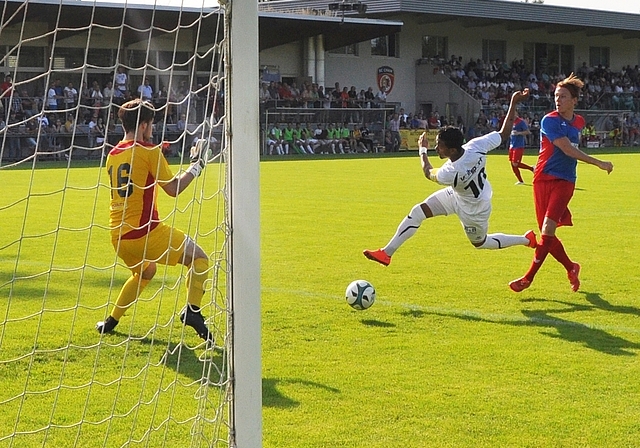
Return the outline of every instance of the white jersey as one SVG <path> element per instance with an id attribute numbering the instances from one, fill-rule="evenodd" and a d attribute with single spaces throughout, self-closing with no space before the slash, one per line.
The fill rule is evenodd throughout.
<path id="1" fill-rule="evenodd" d="M 500 134 L 496 131 L 473 139 L 461 147 L 465 150 L 464 155 L 455 161 L 447 160 L 437 172 L 436 179 L 439 184 L 450 186 L 459 205 L 468 213 L 474 213 L 474 211 L 484 209 L 492 196 L 492 189 L 485 172 L 486 154 L 500 145 L 502 141 Z"/>

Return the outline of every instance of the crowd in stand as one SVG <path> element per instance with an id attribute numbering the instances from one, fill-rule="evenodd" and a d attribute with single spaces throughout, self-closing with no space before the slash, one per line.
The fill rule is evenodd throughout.
<path id="1" fill-rule="evenodd" d="M 102 146 L 108 137 L 112 145 L 120 136 L 115 131 L 119 121 L 117 114 L 118 106 L 136 97 L 152 102 L 159 112 L 156 119 L 156 125 L 172 124 L 184 132 L 187 123 L 201 122 L 214 108 L 216 116 L 222 99 L 200 85 L 191 90 L 185 81 L 180 82 L 175 89 L 168 91 L 166 85 L 156 90 L 147 77 L 133 92 L 129 86 L 129 79 L 123 68 L 119 68 L 113 79 L 102 86 L 95 79 L 90 86 L 85 81 L 78 90 L 71 81 L 64 84 L 59 78 L 52 81 L 43 97 L 31 97 L 25 88 L 15 91 L 11 75 L 6 75 L 0 86 L 0 131 L 7 126 L 5 160 L 18 160 L 24 147 L 30 154 L 37 145 L 39 133 L 45 136 L 40 140 L 50 149 L 69 146 L 73 135 L 83 134 L 87 136 L 89 148 Z"/>
<path id="2" fill-rule="evenodd" d="M 561 73 L 552 76 L 545 73 L 537 75 L 526 70 L 523 59 L 515 60 L 510 63 L 496 59 L 486 63 L 481 59 L 472 59 L 464 63 L 463 58 L 452 55 L 448 61 L 433 60 L 436 64 L 435 69 L 448 76 L 457 84 L 489 109 L 501 108 L 507 110 L 510 92 L 529 87 L 533 99 L 548 108 L 553 106 L 553 93 L 557 82 L 565 78 L 567 74 Z M 601 65 L 590 67 L 585 62 L 575 73 L 584 81 L 585 87 L 577 108 L 582 109 L 604 109 L 640 111 L 640 66 L 632 67 L 628 65 L 617 72 Z"/>
<path id="3" fill-rule="evenodd" d="M 326 92 L 324 87 L 315 83 L 304 82 L 299 88 L 295 82 L 290 83 L 273 81 L 268 82 L 262 81 L 259 94 L 260 102 L 269 107 L 275 106 L 286 107 L 313 108 L 372 108 L 383 107 L 387 99 L 386 91 L 379 89 L 376 93 L 371 86 L 366 90 L 362 89 L 358 91 L 355 86 L 341 87 L 337 81 L 332 89 Z"/>

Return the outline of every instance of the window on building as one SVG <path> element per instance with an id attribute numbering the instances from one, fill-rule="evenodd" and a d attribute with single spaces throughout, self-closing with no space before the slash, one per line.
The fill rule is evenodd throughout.
<path id="1" fill-rule="evenodd" d="M 445 36 L 423 36 L 422 41 L 422 57 L 427 58 L 448 59 L 448 38 Z"/>
<path id="2" fill-rule="evenodd" d="M 182 52 L 162 51 L 158 51 L 158 69 L 166 69 L 176 64 L 186 64 L 189 59 L 189 54 L 186 52 Z"/>
<path id="3" fill-rule="evenodd" d="M 601 65 L 604 67 L 610 67 L 610 47 L 589 47 L 590 62 L 590 66 L 595 67 Z"/>
<path id="4" fill-rule="evenodd" d="M 148 62 L 155 65 L 155 52 L 153 51 L 150 52 L 147 59 L 147 50 L 129 50 L 127 53 L 127 61 L 124 63 L 134 69 L 141 69 L 145 67 Z"/>
<path id="5" fill-rule="evenodd" d="M 15 47 L 12 52 L 7 55 L 7 65 L 12 68 L 18 67 L 23 68 L 30 67 L 45 68 L 45 47 L 38 47 L 20 46 L 19 57 L 17 52 L 18 47 Z"/>
<path id="6" fill-rule="evenodd" d="M 560 68 L 561 72 L 568 76 L 575 70 L 574 47 L 571 45 L 560 45 Z"/>
<path id="7" fill-rule="evenodd" d="M 87 56 L 87 63 L 93 66 L 106 68 L 114 66 L 115 60 L 115 50 L 111 49 L 89 48 Z"/>
<path id="8" fill-rule="evenodd" d="M 53 68 L 57 70 L 68 68 L 76 68 L 84 66 L 84 60 L 85 52 L 84 48 L 74 48 L 56 47 L 54 51 L 53 60 Z M 22 50 L 20 53 L 20 57 L 22 60 Z"/>
<path id="9" fill-rule="evenodd" d="M 574 69 L 574 46 L 570 45 L 566 45 L 526 42 L 523 48 L 523 57 L 526 70 L 539 76 L 543 74 L 554 75 L 562 73 L 568 76 Z"/>
<path id="10" fill-rule="evenodd" d="M 198 53 L 195 60 L 196 64 L 196 71 L 210 71 L 212 68 L 213 56 L 212 51 L 207 53 L 203 54 Z M 216 65 L 213 67 L 217 67 L 217 57 L 216 60 Z"/>
<path id="11" fill-rule="evenodd" d="M 399 57 L 399 43 L 398 34 L 394 34 L 392 35 L 379 37 L 371 40 L 371 54 L 376 56 Z"/>
<path id="12" fill-rule="evenodd" d="M 331 50 L 329 50 L 329 53 L 334 54 L 338 54 L 349 55 L 358 56 L 358 45 L 356 44 L 353 44 Z"/>
<path id="13" fill-rule="evenodd" d="M 495 40 L 483 39 L 483 45 L 482 56 L 484 61 L 487 62 L 493 61 L 497 59 L 501 61 L 506 61 L 506 41 L 502 40 Z"/>

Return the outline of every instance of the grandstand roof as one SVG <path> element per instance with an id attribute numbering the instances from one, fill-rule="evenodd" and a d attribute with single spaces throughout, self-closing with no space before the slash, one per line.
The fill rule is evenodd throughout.
<path id="1" fill-rule="evenodd" d="M 180 18 L 180 24 L 187 26 L 202 12 L 213 13 L 205 17 L 203 29 L 212 31 L 208 37 L 205 32 L 198 41 L 202 46 L 207 44 L 207 37 L 213 38 L 215 34 L 218 7 L 205 9 L 189 6 L 181 8 L 160 3 L 154 5 L 127 1 L 125 18 L 123 19 L 124 8 L 122 3 L 108 2 L 83 2 L 75 0 L 7 0 L 2 26 L 6 26 L 22 22 L 25 12 L 27 20 L 48 23 L 51 30 L 58 29 L 58 36 L 72 35 L 79 29 L 92 23 L 104 26 L 115 27 L 121 26 L 124 21 L 131 26 L 123 29 L 123 46 L 148 39 L 148 35 L 144 30 L 153 22 L 154 27 L 165 30 L 176 29 Z M 343 18 L 323 14 L 259 11 L 259 49 L 263 50 L 299 40 L 306 37 L 324 34 L 324 44 L 326 51 L 351 44 L 372 39 L 379 36 L 393 34 L 400 31 L 403 22 L 349 17 Z M 190 6 L 194 3 L 187 0 L 185 4 Z M 93 9 L 94 5 L 96 9 L 95 15 Z"/>
<path id="2" fill-rule="evenodd" d="M 550 33 L 578 31 L 586 31 L 588 35 L 619 35 L 625 38 L 640 38 L 640 14 L 614 12 L 555 6 L 537 3 L 509 2 L 502 0 L 363 0 L 367 7 L 365 17 L 391 19 L 414 13 L 420 23 L 437 23 L 460 19 L 466 27 L 473 28 L 508 23 L 508 27 L 515 30 L 544 28 Z M 277 0 L 259 3 L 259 9 L 281 12 L 294 11 L 302 9 L 314 10 L 327 10 L 330 0 Z"/>

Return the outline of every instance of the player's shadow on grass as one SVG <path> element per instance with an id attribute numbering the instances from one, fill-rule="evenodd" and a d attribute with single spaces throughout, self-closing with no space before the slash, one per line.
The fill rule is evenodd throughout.
<path id="1" fill-rule="evenodd" d="M 157 362 L 195 381 L 202 382 L 206 379 L 209 386 L 222 386 L 226 380 L 224 353 L 217 348 L 214 350 L 208 350 L 198 357 L 195 351 L 202 352 L 202 349 L 194 349 L 186 345 L 182 342 L 175 343 L 155 338 L 146 337 L 139 340 L 142 343 L 151 346 L 158 350 L 161 354 L 160 358 Z"/>
<path id="2" fill-rule="evenodd" d="M 640 344 L 632 342 L 618 336 L 615 336 L 601 329 L 584 324 L 551 316 L 547 310 L 522 310 L 523 315 L 529 319 L 528 325 L 536 326 L 555 330 L 555 334 L 549 331 L 543 331 L 542 334 L 554 338 L 562 339 L 574 343 L 579 343 L 588 348 L 612 355 L 634 356 L 637 354 L 630 350 L 640 350 Z"/>
<path id="3" fill-rule="evenodd" d="M 554 310 L 547 309 L 546 311 L 550 313 L 565 313 L 579 311 L 593 311 L 598 310 L 629 315 L 640 316 L 640 308 L 629 306 L 620 306 L 612 304 L 603 299 L 599 293 L 583 292 L 585 298 L 590 305 L 557 300 L 533 298 L 525 299 L 521 300 L 522 303 L 544 302 L 551 303 L 556 303 L 564 306 L 563 308 L 553 309 Z"/>
<path id="4" fill-rule="evenodd" d="M 340 393 L 339 389 L 334 388 L 318 383 L 306 380 L 296 379 L 288 379 L 262 378 L 262 405 L 275 408 L 291 408 L 299 406 L 300 402 L 283 394 L 278 388 L 279 385 L 300 385 L 324 390 L 336 394 Z"/>
<path id="5" fill-rule="evenodd" d="M 536 327 L 554 331 L 541 331 L 544 335 L 574 343 L 579 343 L 586 347 L 603 353 L 620 356 L 637 356 L 632 350 L 640 350 L 640 344 L 613 335 L 602 329 L 588 325 L 556 317 L 550 314 L 566 313 L 593 309 L 593 306 L 555 301 L 559 303 L 565 303 L 571 307 L 548 310 L 521 310 L 522 314 L 527 319 L 515 319 L 507 317 L 502 318 L 499 316 L 485 317 L 480 314 L 459 312 L 423 312 L 427 314 L 432 314 L 440 316 L 457 318 L 462 320 L 500 324 L 503 325 Z M 527 302 L 548 301 L 547 299 L 528 299 Z"/>
<path id="6" fill-rule="evenodd" d="M 378 320 L 370 319 L 362 319 L 361 322 L 364 325 L 374 327 L 383 327 L 387 328 L 396 326 L 395 324 Z"/>

